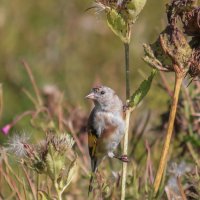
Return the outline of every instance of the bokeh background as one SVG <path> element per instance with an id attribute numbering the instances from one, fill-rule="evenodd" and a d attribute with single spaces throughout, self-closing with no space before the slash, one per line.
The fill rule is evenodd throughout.
<path id="1" fill-rule="evenodd" d="M 45 138 L 45 130 L 52 127 L 59 131 L 63 130 L 73 135 L 77 140 L 72 150 L 78 154 L 79 164 L 78 173 L 74 173 L 75 178 L 64 195 L 65 199 L 71 200 L 78 199 L 88 199 L 87 193 L 90 171 L 90 164 L 87 149 L 87 137 L 85 128 L 92 104 L 84 98 L 95 84 L 106 85 L 114 89 L 125 102 L 124 48 L 122 43 L 111 31 L 108 27 L 103 13 L 95 13 L 95 9 L 89 9 L 95 1 L 89 0 L 13 0 L 0 0 L 0 82 L 3 88 L 3 109 L 1 114 L 1 98 L 0 102 L 0 129 L 20 116 L 24 112 L 32 110 L 37 113 L 40 108 L 36 107 L 27 95 L 26 91 L 35 98 L 35 93 L 29 77 L 22 61 L 23 59 L 29 65 L 41 94 L 42 99 L 52 117 L 48 117 L 46 112 L 38 114 L 34 122 L 30 115 L 25 117 L 13 126 L 7 133 L 0 132 L 0 161 L 4 160 L 0 166 L 0 170 L 5 168 L 6 176 L 0 176 L 0 200 L 2 193 L 6 198 L 13 191 L 8 186 L 5 177 L 10 177 L 18 183 L 15 179 L 16 174 L 26 182 L 21 166 L 12 153 L 8 155 L 9 161 L 15 172 L 10 175 L 2 153 L 12 136 L 23 132 L 31 138 L 30 143 L 38 144 L 40 140 Z M 128 167 L 126 199 L 145 199 L 144 197 L 151 189 L 152 185 L 148 186 L 151 175 L 155 173 L 160 156 L 162 144 L 167 123 L 170 97 L 163 88 L 163 81 L 158 73 L 154 79 L 151 89 L 139 107 L 133 111 L 131 120 L 129 154 L 131 162 Z M 130 50 L 131 94 L 135 91 L 143 80 L 149 76 L 151 69 L 142 59 L 144 55 L 143 43 L 153 43 L 157 38 L 159 34 L 165 27 L 167 22 L 165 11 L 167 0 L 148 0 L 137 21 L 133 26 Z M 188 129 L 192 129 L 194 124 L 190 115 L 186 115 L 189 108 L 187 101 L 183 98 L 179 105 L 178 122 L 178 130 L 175 122 L 175 135 L 173 143 L 173 151 L 170 155 L 170 162 L 174 160 L 177 164 L 183 161 L 181 167 L 186 169 L 190 163 L 195 163 L 191 152 L 185 147 L 189 140 L 184 138 L 188 133 Z M 107 158 L 100 167 L 101 183 L 113 187 L 113 199 L 119 199 L 120 193 L 119 184 L 121 163 Z M 177 188 L 176 179 L 178 172 L 170 175 L 167 171 L 167 181 L 172 179 L 172 189 Z M 40 188 L 46 190 L 51 181 L 46 179 L 45 175 L 41 175 Z M 173 89 L 174 73 L 164 74 L 169 86 Z M 190 143 L 194 145 L 194 152 L 200 152 L 199 136 Z M 37 174 L 31 170 L 27 170 L 36 187 Z M 193 186 L 197 186 L 197 181 L 191 174 L 190 182 L 184 180 L 187 186 L 194 180 Z M 200 86 L 197 81 L 193 92 L 198 87 L 197 94 Z M 163 199 L 167 199 L 166 194 L 162 191 Z M 200 134 L 198 127 L 194 135 Z M 152 165 L 152 172 L 147 172 Z M 113 176 L 116 180 L 112 183 Z M 60 119 L 63 119 L 60 126 Z M 184 89 L 189 91 L 189 87 Z M 59 101 L 62 96 L 62 102 Z M 24 189 L 19 187 L 21 191 Z"/>
<path id="2" fill-rule="evenodd" d="M 28 76 L 21 62 L 22 59 L 26 60 L 32 70 L 38 86 L 41 90 L 46 85 L 56 85 L 64 94 L 66 101 L 75 106 L 79 106 L 87 112 L 89 112 L 91 105 L 84 98 L 92 86 L 100 83 L 114 88 L 121 97 L 125 100 L 124 59 L 124 52 L 123 45 L 119 39 L 110 31 L 102 14 L 95 14 L 95 10 L 84 11 L 92 5 L 93 1 L 85 0 L 76 0 L 70 1 L 64 0 L 52 1 L 54 0 L 33 1 L 17 0 L 13 1 L 7 0 L 1 0 L 0 11 L 0 81 L 3 85 L 4 97 L 3 115 L 0 124 L 2 126 L 10 121 L 17 115 L 23 111 L 31 108 L 32 104 L 23 92 L 23 87 L 32 92 L 32 87 Z M 149 0 L 133 28 L 130 57 L 131 75 L 131 90 L 134 91 L 142 80 L 149 74 L 150 68 L 142 61 L 143 51 L 143 43 L 153 42 L 166 23 L 166 17 L 164 13 L 166 1 Z M 135 113 L 143 114 L 142 110 L 152 109 L 155 117 L 153 121 L 155 124 L 160 113 L 166 108 L 165 104 L 168 98 L 164 91 L 158 87 L 159 77 L 158 75 L 153 84 L 153 87 L 143 104 Z M 29 125 L 22 121 L 14 128 L 19 129 L 28 129 Z"/>

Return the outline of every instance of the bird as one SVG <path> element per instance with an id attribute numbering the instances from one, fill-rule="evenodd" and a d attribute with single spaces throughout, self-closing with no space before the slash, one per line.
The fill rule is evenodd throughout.
<path id="1" fill-rule="evenodd" d="M 116 158 L 124 162 L 129 162 L 127 155 L 118 156 L 114 154 L 114 150 L 116 149 L 122 138 L 125 132 L 125 116 L 124 107 L 122 101 L 118 96 L 114 90 L 106 86 L 97 86 L 92 88 L 91 92 L 85 98 L 92 100 L 94 104 L 94 107 L 91 112 L 88 119 L 87 129 L 88 137 L 88 148 L 91 161 L 91 168 L 92 172 L 89 185 L 88 196 L 93 189 L 92 185 L 94 175 L 96 172 L 98 167 L 101 162 L 105 157 Z"/>

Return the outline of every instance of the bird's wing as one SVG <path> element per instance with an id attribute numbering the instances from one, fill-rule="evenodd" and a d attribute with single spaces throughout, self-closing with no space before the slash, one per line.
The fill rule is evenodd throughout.
<path id="1" fill-rule="evenodd" d="M 98 144 L 98 140 L 106 139 L 110 137 L 111 135 L 115 133 L 115 131 L 118 127 L 119 126 L 118 121 L 113 117 L 114 116 L 104 112 L 102 113 L 95 113 L 95 109 L 91 114 L 88 121 L 88 144 L 90 157 L 94 159 L 95 155 L 96 148 Z M 96 124 L 98 120 L 98 122 L 102 125 L 99 125 L 101 128 L 97 130 L 97 129 L 94 128 L 99 126 L 94 126 L 94 119 L 96 119 Z"/>
<path id="2" fill-rule="evenodd" d="M 94 120 L 96 111 L 95 108 L 94 108 L 91 113 L 88 120 L 87 130 L 88 134 L 88 144 L 89 154 L 92 160 L 92 158 L 94 158 L 96 146 L 97 140 L 98 138 L 97 131 L 94 126 Z"/>

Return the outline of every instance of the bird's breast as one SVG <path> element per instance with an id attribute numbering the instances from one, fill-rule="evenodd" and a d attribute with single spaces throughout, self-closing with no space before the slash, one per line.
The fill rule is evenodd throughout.
<path id="1" fill-rule="evenodd" d="M 96 115 L 94 123 L 97 126 L 95 127 L 97 131 L 99 136 L 97 144 L 99 151 L 100 152 L 106 151 L 105 152 L 109 151 L 113 151 L 117 146 L 119 144 L 124 133 L 125 125 L 123 118 L 122 118 L 120 113 L 109 113 L 101 112 Z"/>

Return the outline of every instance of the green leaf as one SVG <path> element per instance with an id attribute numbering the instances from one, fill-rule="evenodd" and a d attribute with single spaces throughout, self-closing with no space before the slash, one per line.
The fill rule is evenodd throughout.
<path id="1" fill-rule="evenodd" d="M 52 180 L 57 180 L 58 177 L 60 173 L 60 171 L 63 167 L 64 165 L 65 167 L 65 159 L 66 161 L 65 156 L 66 158 L 65 154 L 62 154 L 55 150 L 55 149 L 51 143 L 48 148 L 48 152 L 46 157 L 47 173 Z"/>
<path id="2" fill-rule="evenodd" d="M 143 99 L 147 94 L 151 86 L 152 81 L 157 71 L 155 70 L 153 70 L 147 80 L 145 80 L 141 83 L 139 87 L 133 94 L 130 99 L 129 105 L 132 107 L 136 107 Z"/>
<path id="3" fill-rule="evenodd" d="M 128 23 L 127 20 L 124 19 L 123 16 L 114 9 L 109 9 L 107 12 L 107 21 L 108 25 L 115 34 L 125 43 L 129 43 L 130 41 L 130 28 Z"/>
<path id="4" fill-rule="evenodd" d="M 194 135 L 188 135 L 184 137 L 184 141 L 186 142 L 190 142 L 193 146 L 200 147 L 200 137 L 196 134 L 192 134 Z"/>
<path id="5" fill-rule="evenodd" d="M 132 23 L 136 23 L 134 22 L 137 20 L 138 16 L 144 7 L 146 3 L 146 0 L 131 0 L 133 1 L 129 1 L 127 4 L 127 6 L 130 18 Z"/>
<path id="6" fill-rule="evenodd" d="M 77 156 L 70 164 L 68 168 L 63 168 L 63 170 L 61 170 L 61 172 L 57 180 L 57 182 L 59 186 L 60 189 L 64 191 L 68 186 L 72 180 L 72 178 L 73 178 L 77 168 Z"/>

